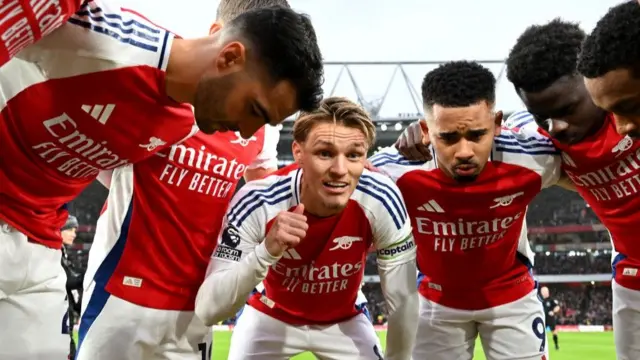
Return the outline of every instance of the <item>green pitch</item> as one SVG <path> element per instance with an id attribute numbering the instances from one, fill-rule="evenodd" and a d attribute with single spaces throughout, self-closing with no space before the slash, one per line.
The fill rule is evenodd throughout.
<path id="1" fill-rule="evenodd" d="M 548 342 L 551 347 L 549 360 L 615 360 L 615 356 L 612 331 L 602 333 L 559 333 L 560 352 L 554 350 L 551 336 L 549 333 Z M 213 341 L 212 360 L 222 360 L 227 359 L 231 335 L 231 332 L 215 332 Z M 479 340 L 476 346 L 474 360 L 485 360 Z M 314 356 L 310 354 L 302 354 L 291 359 L 300 360 L 315 360 Z M 378 332 L 382 342 L 384 344 L 386 336 L 386 332 Z"/>

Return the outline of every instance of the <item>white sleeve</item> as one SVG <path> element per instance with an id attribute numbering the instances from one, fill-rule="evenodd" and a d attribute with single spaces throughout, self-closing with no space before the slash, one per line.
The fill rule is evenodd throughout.
<path id="1" fill-rule="evenodd" d="M 384 200 L 374 206 L 369 207 L 372 224 L 373 242 L 376 249 L 379 274 L 383 294 L 385 298 L 388 310 L 388 329 L 386 343 L 386 359 L 397 360 L 410 358 L 417 331 L 419 312 L 417 288 L 416 245 L 413 237 L 410 219 L 400 192 L 396 185 L 388 178 L 379 174 L 367 174 L 364 181 L 374 183 L 378 197 Z"/>
<path id="2" fill-rule="evenodd" d="M 368 159 L 371 164 L 381 173 L 384 174 L 390 178 L 395 182 L 407 172 L 419 169 L 429 170 L 435 166 L 435 160 L 426 161 L 414 160 L 409 160 L 399 153 L 397 149 L 393 146 L 382 148 Z M 434 159 L 436 154 L 432 154 Z"/>
<path id="3" fill-rule="evenodd" d="M 277 150 L 277 146 L 280 137 L 280 133 L 276 126 L 266 125 L 265 126 L 263 148 L 256 158 L 246 169 L 254 169 L 258 168 L 269 169 L 277 169 L 278 165 L 277 158 L 278 153 Z"/>
<path id="4" fill-rule="evenodd" d="M 264 187 L 265 181 L 253 181 L 242 187 L 234 197 L 225 216 L 225 226 L 218 239 L 218 245 L 213 254 L 207 270 L 207 275 L 197 294 L 195 306 L 195 314 L 208 326 L 232 317 L 243 305 L 254 288 L 258 286 L 266 276 L 270 266 L 278 261 L 280 257 L 274 257 L 269 254 L 264 244 L 265 230 L 267 219 L 267 212 L 263 206 L 238 215 L 232 211 L 256 190 Z"/>
<path id="5" fill-rule="evenodd" d="M 539 128 L 532 115 L 526 112 L 516 112 L 503 122 L 503 127 L 499 136 L 495 138 L 496 158 L 501 161 L 518 165 L 527 168 L 536 172 L 541 176 L 543 189 L 551 186 L 556 185 L 562 174 L 561 167 L 562 163 L 560 151 L 555 146 L 550 138 L 539 131 Z"/>
<path id="6" fill-rule="evenodd" d="M 358 292 L 356 300 L 356 306 L 365 305 L 369 302 L 368 301 L 365 294 L 363 292 L 361 288 Z"/>
<path id="7" fill-rule="evenodd" d="M 505 120 L 503 120 L 503 126 L 510 129 L 517 128 L 522 128 L 537 129 L 538 127 L 532 114 L 531 114 L 525 110 L 521 110 L 513 113 Z"/>
<path id="8" fill-rule="evenodd" d="M 104 187 L 108 189 L 110 188 L 113 171 L 114 170 L 102 170 L 104 171 L 100 171 L 97 177 L 97 179 Z"/>
<path id="9" fill-rule="evenodd" d="M 84 2 L 78 11 L 69 18 L 65 24 L 33 45 L 20 52 L 17 57 L 41 65 L 49 78 L 61 77 L 61 73 L 69 76 L 74 73 L 81 74 L 98 71 L 105 71 L 124 66 L 145 65 L 165 70 L 168 62 L 174 34 L 150 21 L 136 12 L 122 8 L 117 0 L 94 0 Z M 66 67 L 76 68 L 63 71 L 56 71 L 56 67 Z M 85 59 L 92 59 L 91 64 Z"/>

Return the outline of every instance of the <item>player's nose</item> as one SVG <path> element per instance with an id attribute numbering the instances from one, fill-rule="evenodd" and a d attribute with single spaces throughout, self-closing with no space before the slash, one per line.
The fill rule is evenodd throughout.
<path id="1" fill-rule="evenodd" d="M 457 148 L 456 150 L 455 157 L 460 160 L 468 160 L 470 159 L 475 155 L 473 143 L 464 139 L 462 139 L 459 143 Z"/>
<path id="2" fill-rule="evenodd" d="M 554 134 L 556 134 L 564 131 L 568 129 L 569 125 L 567 121 L 560 119 L 550 119 L 549 128 L 549 133 Z"/>
<path id="3" fill-rule="evenodd" d="M 342 176 L 347 174 L 348 172 L 347 161 L 348 161 L 345 156 L 335 156 L 330 169 L 332 175 L 337 176 Z"/>
<path id="4" fill-rule="evenodd" d="M 640 124 L 640 118 L 632 119 L 623 116 L 615 115 L 614 116 L 616 127 L 617 132 L 621 135 L 627 135 L 639 131 L 640 129 L 637 124 Z"/>

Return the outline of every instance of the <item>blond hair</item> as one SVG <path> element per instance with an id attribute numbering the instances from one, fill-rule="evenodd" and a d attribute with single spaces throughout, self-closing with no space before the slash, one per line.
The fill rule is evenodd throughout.
<path id="1" fill-rule="evenodd" d="M 359 130 L 364 134 L 367 141 L 367 146 L 372 146 L 375 142 L 376 133 L 374 123 L 364 108 L 344 97 L 330 97 L 323 100 L 320 105 L 316 110 L 309 112 L 301 112 L 294 124 L 293 129 L 293 136 L 294 140 L 300 143 L 304 142 L 307 138 L 313 127 L 322 123 L 332 123 Z"/>

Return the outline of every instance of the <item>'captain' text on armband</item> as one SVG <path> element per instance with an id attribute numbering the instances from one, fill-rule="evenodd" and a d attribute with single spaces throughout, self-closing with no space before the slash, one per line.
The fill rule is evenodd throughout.
<path id="1" fill-rule="evenodd" d="M 408 236 L 405 240 L 402 241 L 385 248 L 377 250 L 377 257 L 384 259 L 392 259 L 401 255 L 403 255 L 408 252 L 415 248 L 415 242 L 412 236 Z"/>

